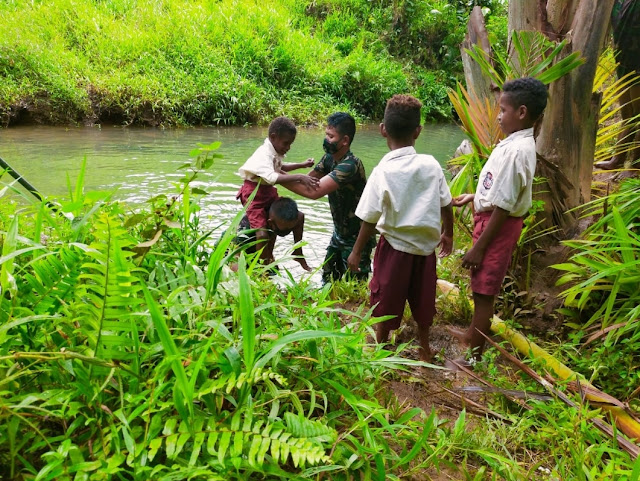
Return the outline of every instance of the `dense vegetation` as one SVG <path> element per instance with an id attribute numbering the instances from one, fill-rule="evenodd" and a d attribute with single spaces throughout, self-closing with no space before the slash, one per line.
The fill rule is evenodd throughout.
<path id="1" fill-rule="evenodd" d="M 410 479 L 433 479 L 443 472 L 455 479 L 611 479 L 637 481 L 640 465 L 589 423 L 602 415 L 585 405 L 568 408 L 558 401 L 530 399 L 522 406 L 498 395 L 483 413 L 492 415 L 469 424 L 464 411 L 451 421 L 398 400 L 387 384 L 403 371 L 421 365 L 402 354 L 407 345 L 398 345 L 398 355 L 370 342 L 372 322 L 363 286 L 346 284 L 319 289 L 307 278 L 293 280 L 285 271 L 277 284 L 265 275 L 269 268 L 231 246 L 234 222 L 213 248 L 212 243 L 221 234 L 202 223 L 199 206 L 205 194 L 190 183 L 220 158 L 217 144 L 196 149 L 175 195 L 150 198 L 148 206 L 135 212 L 99 193 L 84 192 L 82 174 L 55 211 L 44 202 L 13 203 L 6 196 L 10 189 L 0 190 L 0 231 L 2 235 L 0 266 L 0 475 L 3 479 L 78 480 Z M 536 389 L 527 380 L 509 375 L 491 350 L 476 370 L 501 388 Z M 468 302 L 461 298 L 440 304 L 441 316 L 469 315 Z M 610 351 L 623 346 L 628 357 L 638 342 L 625 331 L 608 343 Z M 637 304 L 637 292 L 616 292 L 626 318 Z M 443 267 L 440 274 L 456 281 L 460 259 L 453 257 Z M 638 211 L 623 197 L 618 202 L 627 218 Z M 341 308 L 335 297 L 358 301 L 353 311 Z M 596 358 L 614 370 L 619 359 Z M 420 383 L 416 372 L 404 376 L 405 383 Z M 500 307 L 507 305 L 514 289 L 508 288 Z M 580 273 L 589 287 L 589 269 Z M 237 273 L 228 268 L 237 259 Z"/>
<path id="2" fill-rule="evenodd" d="M 195 1 L 175 0 L 39 0 L 31 2 L 11 0 L 0 3 L 0 126 L 24 122 L 55 123 L 103 123 L 157 125 L 198 125 L 263 123 L 283 113 L 302 123 L 318 122 L 337 108 L 351 111 L 363 118 L 380 118 L 386 99 L 396 92 L 412 92 L 425 103 L 425 113 L 428 119 L 450 119 L 452 114 L 445 87 L 453 85 L 461 69 L 458 46 L 464 32 L 468 11 L 475 3 L 487 6 L 488 18 L 498 35 L 504 35 L 503 3 L 498 0 L 471 1 L 413 0 L 329 0 L 256 2 L 252 0 Z"/>

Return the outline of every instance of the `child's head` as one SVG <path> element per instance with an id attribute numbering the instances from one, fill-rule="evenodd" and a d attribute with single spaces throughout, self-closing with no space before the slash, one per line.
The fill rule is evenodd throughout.
<path id="1" fill-rule="evenodd" d="M 350 146 L 355 135 L 356 129 L 355 119 L 350 114 L 343 112 L 337 112 L 330 115 L 327 120 L 327 126 L 325 130 L 325 139 L 323 145 L 325 152 L 332 153 L 338 152 L 341 148 Z"/>
<path id="2" fill-rule="evenodd" d="M 534 78 L 527 77 L 513 80 L 507 82 L 503 85 L 502 92 L 499 103 L 500 105 L 500 112 L 498 116 L 498 120 L 503 131 L 507 135 L 517 131 L 532 127 L 541 115 L 546 106 L 548 93 L 545 85 L 540 81 Z"/>
<path id="3" fill-rule="evenodd" d="M 383 123 L 381 129 L 383 136 L 388 137 L 397 142 L 405 143 L 408 145 L 413 145 L 420 132 L 421 110 L 422 105 L 420 101 L 414 97 L 407 95 L 397 94 L 387 101 L 385 110 Z"/>
<path id="4" fill-rule="evenodd" d="M 281 197 L 272 203 L 269 210 L 268 223 L 269 229 L 278 236 L 286 236 L 294 229 L 298 222 L 299 213 L 297 204 L 292 198 Z"/>
<path id="5" fill-rule="evenodd" d="M 269 125 L 268 132 L 269 139 L 277 153 L 284 156 L 289 150 L 296 137 L 297 130 L 295 125 L 292 120 L 283 116 L 274 119 Z"/>

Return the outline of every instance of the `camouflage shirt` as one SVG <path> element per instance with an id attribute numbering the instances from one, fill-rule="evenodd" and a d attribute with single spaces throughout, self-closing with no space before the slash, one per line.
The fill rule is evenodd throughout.
<path id="1" fill-rule="evenodd" d="M 361 220 L 354 214 L 366 183 L 366 174 L 362 162 L 349 151 L 337 164 L 331 154 L 325 154 L 313 169 L 322 176 L 329 175 L 338 185 L 338 189 L 328 195 L 330 208 L 334 224 L 334 234 L 345 241 L 355 242 L 359 232 Z"/>

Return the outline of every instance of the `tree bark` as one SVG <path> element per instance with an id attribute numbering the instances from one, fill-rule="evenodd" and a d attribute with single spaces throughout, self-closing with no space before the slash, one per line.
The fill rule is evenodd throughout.
<path id="1" fill-rule="evenodd" d="M 538 164 L 538 175 L 547 180 L 536 188 L 536 197 L 545 201 L 546 221 L 544 227 L 558 227 L 561 238 L 568 238 L 576 234 L 578 211 L 567 212 L 590 200 L 591 182 L 600 99 L 593 95 L 592 90 L 598 59 L 603 47 L 607 32 L 614 0 L 519 0 L 510 2 L 509 9 L 510 31 L 528 26 L 534 27 L 552 39 L 566 39 L 567 43 L 563 54 L 568 55 L 578 50 L 585 59 L 585 63 L 550 86 L 549 100 L 537 140 Z"/>
<path id="2" fill-rule="evenodd" d="M 472 11 L 467 26 L 467 33 L 460 47 L 467 90 L 472 90 L 477 98 L 484 98 L 493 95 L 499 95 L 499 86 L 495 86 L 483 73 L 482 70 L 466 51 L 467 49 L 472 51 L 473 45 L 478 45 L 490 60 L 491 58 L 491 47 L 481 7 L 476 5 Z"/>

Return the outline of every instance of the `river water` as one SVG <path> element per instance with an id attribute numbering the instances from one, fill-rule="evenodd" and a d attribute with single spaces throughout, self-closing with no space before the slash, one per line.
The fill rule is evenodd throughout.
<path id="1" fill-rule="evenodd" d="M 0 130 L 0 156 L 46 196 L 64 196 L 67 191 L 67 175 L 73 186 L 83 158 L 87 158 L 85 190 L 114 190 L 116 198 L 136 205 L 160 193 L 170 194 L 176 192 L 172 184 L 183 176 L 183 171 L 175 170 L 189 160 L 189 152 L 198 145 L 222 141 L 219 151 L 225 158 L 217 160 L 212 169 L 199 179 L 200 185 L 211 193 L 201 200 L 203 220 L 214 225 L 225 224 L 238 212 L 240 205 L 235 196 L 242 181 L 236 174 L 238 168 L 262 142 L 267 135 L 266 127 L 164 129 L 108 127 L 18 127 Z M 279 186 L 280 195 L 294 197 L 306 216 L 304 240 L 309 244 L 303 248 L 309 264 L 314 268 L 321 264 L 332 230 L 332 221 L 326 198 L 315 201 L 304 199 Z M 464 136 L 456 125 L 426 125 L 416 143 L 417 152 L 433 154 L 442 164 L 451 157 Z M 388 149 L 385 139 L 380 136 L 377 124 L 359 126 L 352 147 L 354 154 L 362 159 L 368 175 Z M 322 154 L 323 128 L 301 128 L 285 162 L 299 162 L 311 157 L 318 161 Z M 277 241 L 276 258 L 287 252 L 292 243 L 291 236 Z M 297 272 L 297 263 L 286 262 L 285 267 Z M 1 180 L 0 185 L 6 184 L 10 179 L 6 174 Z"/>

